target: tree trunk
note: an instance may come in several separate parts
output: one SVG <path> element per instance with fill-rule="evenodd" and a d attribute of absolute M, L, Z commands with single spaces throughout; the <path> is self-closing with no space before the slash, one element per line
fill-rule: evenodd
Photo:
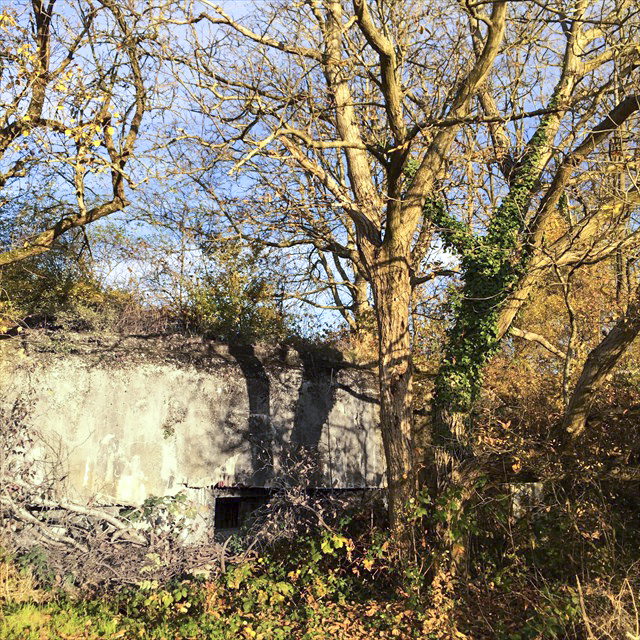
<path fill-rule="evenodd" d="M 562 426 L 561 440 L 572 442 L 584 432 L 589 412 L 595 392 L 602 384 L 617 362 L 640 332 L 640 300 L 636 300 L 629 307 L 628 311 L 601 342 L 598 346 L 591 351 L 586 361 L 579 379 L 575 387 L 566 410 Z"/>
<path fill-rule="evenodd" d="M 411 288 L 408 256 L 394 254 L 381 248 L 371 274 L 371 280 L 375 301 L 379 338 L 379 375 L 381 410 L 381 429 L 387 465 L 388 501 L 391 531 L 401 550 L 409 551 L 411 546 L 411 530 L 407 517 L 407 508 L 409 501 L 415 494 L 416 487 L 413 434 L 411 342 L 409 324 L 409 313 L 411 297 Z"/>
<path fill-rule="evenodd" d="M 436 379 L 433 421 L 433 440 L 436 456 L 436 466 L 440 477 L 445 477 L 452 471 L 451 466 L 454 461 L 460 463 L 472 456 L 471 421 L 471 409 L 481 386 L 484 369 L 488 360 L 495 352 L 499 343 L 496 333 L 497 311 L 495 306 L 505 297 L 503 285 L 499 277 L 488 278 L 481 276 L 468 281 L 463 288 L 461 297 L 455 301 L 455 324 L 449 329 L 447 348 Z"/>
<path fill-rule="evenodd" d="M 368 283 L 363 274 L 356 273 L 354 285 L 354 291 L 353 314 L 355 322 L 355 326 L 352 335 L 365 351 L 372 346 L 375 346 L 375 332 L 374 328 L 375 318 L 369 299 L 369 294 Z"/>

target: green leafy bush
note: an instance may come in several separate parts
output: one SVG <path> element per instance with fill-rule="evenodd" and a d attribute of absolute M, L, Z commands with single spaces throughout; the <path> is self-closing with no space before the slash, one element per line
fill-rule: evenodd
<path fill-rule="evenodd" d="M 187 327 L 193 331 L 215 338 L 233 342 L 252 343 L 259 341 L 280 340 L 286 333 L 286 323 L 274 300 L 274 292 L 271 285 L 263 278 L 253 276 L 246 272 L 237 272 L 227 270 L 221 274 L 201 280 L 191 293 L 189 306 L 187 312 Z"/>

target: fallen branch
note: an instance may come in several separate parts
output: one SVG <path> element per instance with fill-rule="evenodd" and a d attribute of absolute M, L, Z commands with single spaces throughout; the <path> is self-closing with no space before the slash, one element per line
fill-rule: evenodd
<path fill-rule="evenodd" d="M 53 541 L 69 545 L 84 553 L 88 553 L 88 548 L 70 537 L 60 534 L 55 533 L 43 522 L 34 516 L 25 509 L 19 506 L 12 500 L 5 496 L 0 496 L 0 503 L 6 506 L 12 511 L 15 516 L 23 521 L 36 526 L 41 534 Z"/>

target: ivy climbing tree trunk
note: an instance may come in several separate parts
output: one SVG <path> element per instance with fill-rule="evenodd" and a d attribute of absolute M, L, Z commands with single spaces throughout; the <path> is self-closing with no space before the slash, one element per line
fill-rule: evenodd
<path fill-rule="evenodd" d="M 454 498 L 456 514 L 451 514 L 451 520 L 459 520 L 473 492 L 469 484 L 477 475 L 469 472 L 474 452 L 472 409 L 482 387 L 484 369 L 540 276 L 541 266 L 551 266 L 545 234 L 550 223 L 562 205 L 561 200 L 576 170 L 602 142 L 639 108 L 636 95 L 625 98 L 571 151 L 556 166 L 549 181 L 543 176 L 554 153 L 559 127 L 575 89 L 589 70 L 581 57 L 586 38 L 583 17 L 588 3 L 578 1 L 573 20 L 565 33 L 567 41 L 562 72 L 537 128 L 517 161 L 513 158 L 501 163 L 509 191 L 494 209 L 482 234 L 475 234 L 459 215 L 451 215 L 442 201 L 430 202 L 425 212 L 439 230 L 447 248 L 459 255 L 462 284 L 451 299 L 453 322 L 448 332 L 445 353 L 436 379 L 433 410 L 433 439 L 435 460 L 431 465 L 440 484 L 438 491 L 449 490 Z M 442 537 L 449 541 L 454 570 L 463 570 L 466 560 L 464 539 L 453 541 L 450 529 Z M 588 223 L 576 226 L 565 239 L 565 246 L 575 249 L 578 236 Z M 574 258 L 578 261 L 588 255 L 589 249 Z M 629 336 L 632 330 L 626 325 L 624 335 Z"/>
<path fill-rule="evenodd" d="M 429 207 L 428 214 L 441 229 L 445 243 L 460 256 L 463 285 L 452 301 L 454 323 L 449 331 L 445 355 L 437 377 L 434 410 L 434 443 L 439 446 L 440 466 L 467 459 L 472 455 L 471 410 L 482 385 L 483 370 L 488 361 L 496 352 L 503 337 L 538 277 L 531 269 L 540 270 L 545 261 L 548 268 L 553 262 L 548 259 L 545 234 L 549 221 L 556 215 L 563 195 L 576 169 L 613 132 L 640 108 L 639 98 L 634 95 L 627 96 L 559 163 L 548 186 L 543 190 L 542 174 L 549 160 L 565 104 L 584 72 L 577 47 L 582 46 L 581 39 L 569 39 L 565 55 L 565 72 L 557 85 L 539 126 L 527 145 L 522 159 L 508 176 L 510 189 L 491 219 L 485 235 L 475 236 L 457 219 L 450 216 L 441 203 Z M 577 239 L 589 224 L 581 224 L 563 243 L 569 248 L 578 246 Z M 591 236 L 591 245 L 573 260 L 585 259 L 595 244 Z M 540 201 L 536 209 L 530 213 L 532 200 L 537 195 Z"/>
<path fill-rule="evenodd" d="M 448 246 L 459 253 L 462 265 L 463 285 L 452 301 L 454 323 L 448 333 L 445 355 L 437 376 L 434 409 L 434 444 L 438 447 L 439 465 L 447 466 L 453 461 L 461 462 L 472 455 L 470 415 L 473 404 L 481 387 L 484 367 L 499 346 L 498 331 L 501 307 L 524 273 L 532 248 L 527 242 L 526 214 L 546 161 L 557 123 L 557 117 L 546 115 L 529 143 L 523 159 L 511 179 L 510 191 L 496 211 L 485 236 L 474 236 L 459 221 L 450 218 L 442 205 L 431 207 L 430 214 L 438 226 L 444 230 L 444 238 Z"/>
<path fill-rule="evenodd" d="M 222 47 L 233 41 L 228 58 L 238 60 L 236 67 L 216 67 L 203 55 L 193 67 L 201 80 L 193 95 L 212 85 L 211 91 L 199 100 L 204 110 L 213 102 L 236 108 L 234 115 L 225 114 L 224 160 L 232 157 L 231 173 L 247 166 L 261 175 L 260 186 L 273 182 L 275 172 L 284 183 L 300 176 L 317 191 L 317 201 L 329 204 L 319 212 L 318 203 L 305 198 L 296 201 L 294 190 L 286 188 L 286 199 L 278 193 L 279 215 L 271 230 L 295 219 L 294 238 L 304 235 L 314 247 L 322 246 L 342 259 L 358 260 L 358 272 L 366 276 L 373 297 L 379 348 L 380 427 L 386 458 L 391 531 L 405 560 L 412 543 L 405 508 L 417 489 L 413 430 L 412 346 L 410 321 L 412 282 L 424 254 L 415 251 L 415 237 L 422 237 L 421 247 L 428 244 L 432 224 L 423 216 L 423 206 L 446 173 L 448 155 L 465 118 L 469 116 L 475 94 L 485 82 L 500 51 L 506 27 L 507 2 L 492 2 L 490 15 L 485 15 L 476 58 L 469 66 L 466 55 L 460 56 L 456 86 L 434 113 L 446 112 L 452 120 L 425 135 L 423 123 L 428 92 L 419 40 L 425 30 L 421 23 L 432 19 L 433 7 L 399 3 L 389 12 L 383 5 L 365 0 L 309 0 L 303 3 L 281 3 L 264 13 L 260 29 L 254 31 L 211 4 L 212 13 L 189 16 L 185 23 L 209 20 L 229 34 Z M 355 298 L 364 308 L 366 289 L 360 282 Z M 436 10 L 449 20 L 453 8 L 445 3 Z M 286 34 L 278 27 L 284 19 L 297 28 Z M 404 83 L 410 78 L 416 89 L 412 93 Z M 272 206 L 261 211 L 264 219 L 272 214 Z M 464 7 L 455 7 L 465 17 L 469 13 Z M 457 39 L 451 41 L 452 53 L 458 45 Z M 305 85 L 313 77 L 312 91 Z M 207 44 L 200 51 L 216 49 Z M 242 221 L 246 207 L 239 207 Z"/>

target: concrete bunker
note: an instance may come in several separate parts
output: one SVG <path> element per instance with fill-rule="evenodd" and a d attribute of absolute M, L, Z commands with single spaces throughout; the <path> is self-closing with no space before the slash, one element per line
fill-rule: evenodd
<path fill-rule="evenodd" d="M 32 330 L 0 343 L 2 375 L 0 383 L 4 404 L 23 397 L 29 405 L 29 423 L 49 446 L 59 451 L 65 476 L 64 489 L 67 498 L 86 504 L 141 506 L 150 496 L 168 497 L 186 493 L 198 512 L 202 531 L 232 529 L 241 523 L 246 513 L 267 499 L 297 460 L 308 460 L 308 487 L 318 490 L 370 490 L 384 487 L 384 455 L 378 427 L 379 413 L 374 372 L 345 361 L 338 352 L 224 345 L 215 341 L 177 336 L 112 336 Z"/>

